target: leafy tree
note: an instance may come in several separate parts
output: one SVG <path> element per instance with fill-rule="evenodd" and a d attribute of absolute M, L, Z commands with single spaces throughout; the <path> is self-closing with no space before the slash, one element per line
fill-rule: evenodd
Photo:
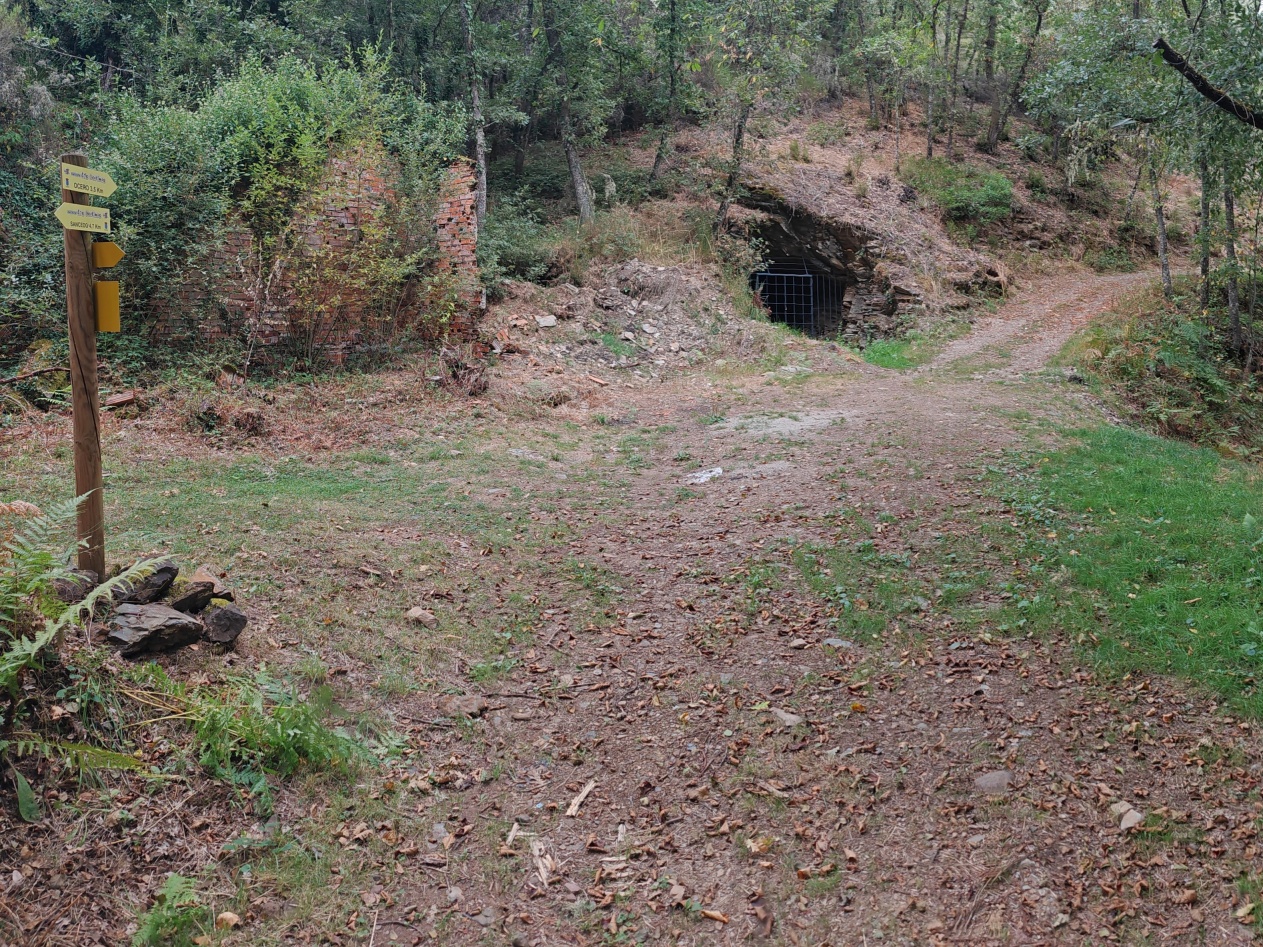
<path fill-rule="evenodd" d="M 723 229 L 742 174 L 748 123 L 756 110 L 778 101 L 783 105 L 797 78 L 806 65 L 806 55 L 815 41 L 826 6 L 821 0 L 727 0 L 711 5 L 708 17 L 708 30 L 716 77 L 713 93 L 718 113 L 731 129 L 731 153 L 714 226 L 717 232 Z"/>

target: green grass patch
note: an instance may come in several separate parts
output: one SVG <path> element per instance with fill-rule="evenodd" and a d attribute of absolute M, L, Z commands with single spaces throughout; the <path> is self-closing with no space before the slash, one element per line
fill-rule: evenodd
<path fill-rule="evenodd" d="M 1017 510 L 1037 530 L 1028 583 L 1007 612 L 1025 611 L 1021 625 L 1075 636 L 1107 666 L 1170 673 L 1196 681 L 1244 712 L 1263 715 L 1263 699 L 1256 680 L 1263 671 L 1263 493 L 1257 469 L 1221 457 L 1213 452 L 1130 429 L 1111 427 L 1079 432 L 1077 445 L 1041 459 L 1034 474 L 1012 495 Z M 1062 591 L 1052 579 L 1059 573 L 1070 578 L 1070 589 Z"/>
<path fill-rule="evenodd" d="M 625 357 L 633 357 L 637 352 L 636 346 L 611 332 L 600 333 L 599 338 L 606 348 L 616 356 Z"/>
<path fill-rule="evenodd" d="M 934 201 L 949 221 L 989 224 L 1009 216 L 1012 212 L 1013 190 L 1011 181 L 1004 175 L 940 158 L 930 159 L 915 158 L 903 163 L 900 175 L 906 182 Z"/>
<path fill-rule="evenodd" d="M 863 351 L 862 356 L 865 362 L 880 367 L 891 369 L 907 369 L 915 366 L 917 362 L 911 353 L 912 343 L 905 339 L 879 339 L 871 342 Z"/>
<path fill-rule="evenodd" d="M 906 548 L 894 548 L 876 543 L 877 527 L 855 518 L 847 528 L 854 538 L 833 545 L 806 544 L 795 549 L 793 561 L 813 592 L 828 604 L 835 630 L 844 637 L 879 638 L 903 618 L 932 610 L 953 609 L 964 611 L 976 591 L 988 583 L 990 572 L 977 566 L 972 550 L 966 550 L 960 538 L 941 536 L 933 553 L 915 556 Z"/>

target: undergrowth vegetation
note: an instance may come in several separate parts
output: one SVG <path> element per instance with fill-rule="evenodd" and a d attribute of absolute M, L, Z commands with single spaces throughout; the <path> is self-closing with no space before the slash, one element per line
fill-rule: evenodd
<path fill-rule="evenodd" d="M 393 323 L 405 294 L 443 297 L 443 286 L 415 285 L 428 277 L 425 266 L 434 255 L 433 200 L 463 137 L 464 119 L 460 107 L 427 103 L 391 76 L 386 58 L 367 45 L 340 64 L 319 69 L 295 57 L 247 58 L 236 73 L 189 104 L 156 104 L 126 93 L 109 99 L 112 120 L 93 163 L 112 175 L 119 187 L 109 200 L 116 241 L 127 254 L 117 272 L 123 283 L 125 339 L 144 341 L 164 315 L 219 325 L 223 336 L 245 345 L 251 328 L 231 320 L 213 292 L 231 266 L 274 277 L 278 266 L 293 271 L 298 286 L 286 315 L 290 339 L 310 349 L 324 340 L 312 337 L 331 317 L 364 311 L 362 333 L 373 342 Z M 55 163 L 16 172 L 0 167 L 0 192 L 6 193 L 5 241 L 24 248 L 21 254 L 0 253 L 0 307 L 15 318 L 14 335 L 0 346 L 0 360 L 38 339 L 64 337 L 64 307 L 49 276 L 61 266 L 60 236 L 47 223 L 57 198 Z M 359 221 L 359 237 L 348 253 L 313 245 L 294 217 L 311 203 L 317 184 L 339 157 L 379 173 L 390 182 L 391 201 L 376 217 Z M 243 260 L 232 259 L 225 240 L 230 231 L 248 232 L 251 242 Z M 442 318 L 442 301 L 427 307 L 427 317 Z"/>
<path fill-rule="evenodd" d="M 1077 644 L 1108 678 L 1136 670 L 1176 675 L 1241 713 L 1263 718 L 1263 599 L 1263 474 L 1253 466 L 1219 456 L 1216 452 L 1123 427 L 1101 427 L 1073 432 L 1069 446 L 1045 454 L 1021 456 L 980 475 L 980 485 L 1004 505 L 998 519 L 900 523 L 896 517 L 845 508 L 832 515 L 840 534 L 838 541 L 800 545 L 793 558 L 806 583 L 826 605 L 834 630 L 850 647 L 918 631 L 927 613 L 948 622 L 956 634 L 1035 636 Z"/>
<path fill-rule="evenodd" d="M 173 680 L 155 663 L 125 666 L 98 646 L 65 639 L 89 616 L 105 617 L 115 597 L 153 569 L 153 562 L 145 559 L 88 592 L 81 600 L 66 606 L 57 597 L 56 583 L 71 576 L 62 539 L 79 501 L 58 502 L 46 510 L 20 501 L 0 504 L 0 694 L 7 700 L 0 716 L 0 763 L 8 763 L 7 779 L 16 787 L 22 819 L 37 823 L 44 814 L 31 780 L 14 761 L 32 757 L 54 765 L 44 773 L 48 781 L 93 779 L 100 770 L 132 771 L 144 778 L 182 776 L 192 764 L 209 776 L 241 786 L 261 812 L 271 811 L 268 776 L 286 777 L 305 767 L 345 775 L 357 763 L 372 759 L 371 743 L 325 723 L 337 710 L 327 689 L 319 690 L 310 701 L 263 669 L 251 677 L 227 674 L 219 680 L 192 684 Z M 155 721 L 190 728 L 194 737 L 185 752 L 166 756 L 161 767 L 153 768 L 127 731 L 155 709 L 161 712 Z M 380 739 L 374 748 L 386 753 Z"/>
<path fill-rule="evenodd" d="M 1085 366 L 1108 388 L 1118 393 L 1137 419 L 1160 433 L 1251 456 L 1263 448 L 1263 390 L 1254 357 L 1235 354 L 1222 312 L 1204 309 L 1185 283 L 1174 299 L 1166 300 L 1156 288 L 1131 296 L 1106 318 L 1097 321 L 1074 342 L 1066 357 Z"/>
<path fill-rule="evenodd" d="M 968 164 L 949 161 L 941 158 L 914 158 L 903 163 L 899 173 L 905 181 L 938 205 L 947 220 L 960 223 L 991 224 L 1010 216 L 1013 208 L 1013 183 L 1001 173 L 984 170 Z"/>

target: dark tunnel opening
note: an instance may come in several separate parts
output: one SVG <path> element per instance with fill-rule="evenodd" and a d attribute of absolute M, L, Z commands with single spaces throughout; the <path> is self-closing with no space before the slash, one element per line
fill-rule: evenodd
<path fill-rule="evenodd" d="M 852 281 L 810 266 L 803 260 L 782 259 L 767 262 L 751 275 L 750 284 L 757 302 L 767 311 L 770 319 L 813 337 L 821 337 L 835 335 L 844 320 L 850 300 L 847 290 Z"/>

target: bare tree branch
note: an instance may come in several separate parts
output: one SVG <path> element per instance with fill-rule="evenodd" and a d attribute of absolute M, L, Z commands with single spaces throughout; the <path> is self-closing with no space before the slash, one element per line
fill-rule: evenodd
<path fill-rule="evenodd" d="M 6 378 L 0 378 L 0 384 L 10 384 L 15 383 L 44 374 L 59 372 L 69 372 L 69 366 L 54 366 L 56 367 L 44 368 Z"/>
<path fill-rule="evenodd" d="M 1218 107 L 1240 121 L 1257 129 L 1263 130 L 1263 114 L 1233 99 L 1229 94 L 1218 88 L 1191 66 L 1185 58 L 1170 46 L 1164 38 L 1159 37 L 1153 45 L 1161 54 L 1164 61 L 1182 75 L 1193 87 L 1197 92 Z"/>

